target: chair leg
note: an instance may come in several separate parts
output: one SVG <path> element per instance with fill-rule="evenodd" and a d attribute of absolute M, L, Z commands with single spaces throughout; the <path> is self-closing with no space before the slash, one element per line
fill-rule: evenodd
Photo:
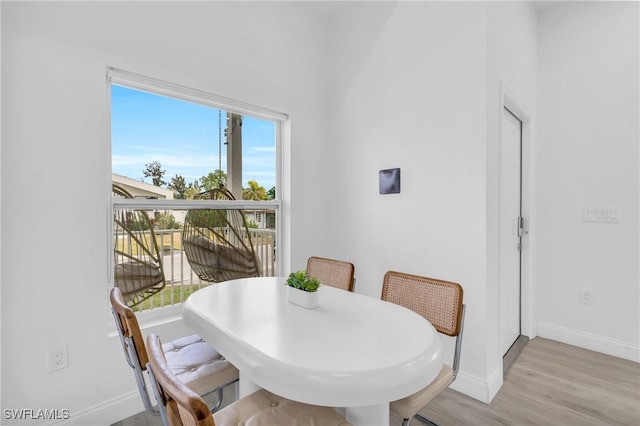
<path fill-rule="evenodd" d="M 210 412 L 213 413 L 217 411 L 220 407 L 223 401 L 223 387 L 220 387 L 217 391 L 217 401 L 215 405 L 210 409 Z"/>
<path fill-rule="evenodd" d="M 411 420 L 412 419 L 406 418 L 404 420 L 403 418 L 402 426 L 409 426 L 409 424 Z"/>
<path fill-rule="evenodd" d="M 230 382 L 223 385 L 218 388 L 211 391 L 201 396 L 205 396 L 215 392 L 217 393 L 217 400 L 215 404 L 211 409 L 210 407 L 210 412 L 213 413 L 218 410 L 221 406 L 223 401 L 224 393 L 224 388 L 238 382 L 240 380 L 236 379 Z"/>
<path fill-rule="evenodd" d="M 428 419 L 417 413 L 414 417 L 416 418 L 425 424 L 431 426 L 438 426 L 437 424 Z"/>

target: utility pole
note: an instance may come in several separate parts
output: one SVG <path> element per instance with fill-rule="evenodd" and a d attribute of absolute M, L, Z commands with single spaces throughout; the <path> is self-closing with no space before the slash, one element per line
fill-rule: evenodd
<path fill-rule="evenodd" d="M 242 200 L 242 115 L 227 112 L 227 127 L 225 131 L 227 150 L 227 187 L 237 200 Z"/>

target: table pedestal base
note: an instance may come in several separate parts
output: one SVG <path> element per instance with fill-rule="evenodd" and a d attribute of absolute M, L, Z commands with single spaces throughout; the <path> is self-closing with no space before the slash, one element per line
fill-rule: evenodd
<path fill-rule="evenodd" d="M 244 374 L 241 370 L 239 373 L 239 378 L 238 391 L 237 393 L 239 398 L 245 397 L 261 389 L 261 387 L 259 386 Z"/>
<path fill-rule="evenodd" d="M 353 426 L 389 426 L 389 403 L 384 403 L 369 406 L 349 407 L 337 411 L 341 412 L 345 410 L 347 419 Z M 239 374 L 239 384 L 237 388 L 237 397 L 242 398 L 262 388 L 240 371 Z"/>
<path fill-rule="evenodd" d="M 369 406 L 353 407 L 346 407 L 346 419 L 355 426 L 363 425 L 370 426 L 389 426 L 389 403 L 382 404 L 378 404 Z"/>

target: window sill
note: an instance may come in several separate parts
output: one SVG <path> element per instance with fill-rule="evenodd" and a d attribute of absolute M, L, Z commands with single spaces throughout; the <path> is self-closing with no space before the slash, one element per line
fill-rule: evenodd
<path fill-rule="evenodd" d="M 141 330 L 143 330 L 178 321 L 182 321 L 182 305 L 180 304 L 135 313 Z M 115 326 L 113 315 L 109 314 L 110 319 L 108 322 L 108 337 L 117 337 L 118 333 Z"/>

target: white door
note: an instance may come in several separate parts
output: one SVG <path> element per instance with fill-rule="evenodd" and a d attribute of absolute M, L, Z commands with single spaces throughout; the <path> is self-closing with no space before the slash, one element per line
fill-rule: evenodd
<path fill-rule="evenodd" d="M 522 156 L 522 122 L 506 108 L 503 109 L 502 136 L 500 150 L 500 167 L 499 250 L 500 319 L 501 323 L 501 331 L 502 353 L 505 354 L 520 335 L 521 281 L 521 262 L 522 212 L 522 177 L 521 172 Z"/>

